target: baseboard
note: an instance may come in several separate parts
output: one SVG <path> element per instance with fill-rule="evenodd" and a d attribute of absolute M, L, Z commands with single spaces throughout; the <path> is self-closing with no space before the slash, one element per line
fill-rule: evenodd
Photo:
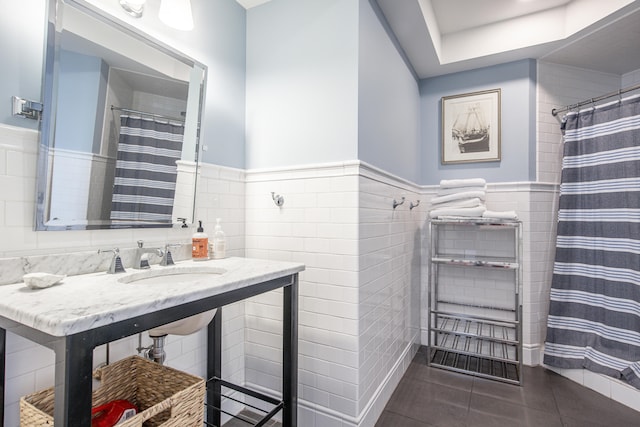
<path fill-rule="evenodd" d="M 410 364 L 418 349 L 419 345 L 414 339 L 406 346 L 401 355 L 368 402 L 357 417 L 347 415 L 302 399 L 298 397 L 298 426 L 321 427 L 338 424 L 342 427 L 374 427 L 388 401 Z M 247 383 L 246 387 L 279 399 L 280 395 L 275 395 L 273 391 L 252 383 Z"/>
<path fill-rule="evenodd" d="M 541 364 L 542 360 L 542 346 L 539 344 L 523 344 L 522 349 L 522 356 L 523 364 L 529 366 L 537 366 Z"/>
<path fill-rule="evenodd" d="M 361 412 L 354 427 L 374 427 L 390 398 L 409 366 L 418 350 L 417 333 L 405 348 L 401 356 L 396 362 L 376 391 Z M 326 424 L 316 424 L 318 427 Z M 348 425 L 343 423 L 343 427 Z"/>

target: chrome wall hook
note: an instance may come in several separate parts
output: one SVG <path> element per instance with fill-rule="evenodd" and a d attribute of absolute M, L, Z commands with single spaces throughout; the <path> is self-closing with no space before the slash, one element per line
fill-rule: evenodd
<path fill-rule="evenodd" d="M 284 200 L 283 196 L 275 194 L 275 192 L 271 192 L 272 198 L 277 207 L 282 207 L 284 203 Z"/>
<path fill-rule="evenodd" d="M 419 206 L 420 204 L 420 200 L 417 200 L 414 205 L 414 202 L 410 202 L 410 206 L 409 207 L 411 211 L 414 208 Z"/>
<path fill-rule="evenodd" d="M 395 199 L 393 201 L 393 209 L 396 209 L 396 207 L 402 205 L 405 201 L 405 197 L 403 196 L 399 202 Z"/>

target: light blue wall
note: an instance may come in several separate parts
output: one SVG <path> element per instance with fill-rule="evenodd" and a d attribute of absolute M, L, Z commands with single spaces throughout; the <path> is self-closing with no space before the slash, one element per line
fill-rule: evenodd
<path fill-rule="evenodd" d="M 205 113 L 201 127 L 202 143 L 207 146 L 207 151 L 203 151 L 202 161 L 209 163 L 238 168 L 245 168 L 245 124 L 246 102 L 245 85 L 246 63 L 246 10 L 234 0 L 198 0 L 192 2 L 195 29 L 190 32 L 173 31 L 173 45 L 208 66 L 208 74 Z"/>
<path fill-rule="evenodd" d="M 535 180 L 535 61 L 522 61 L 419 81 L 420 109 L 415 106 L 414 83 L 366 0 L 275 0 L 246 11 L 234 0 L 193 1 L 196 27 L 193 32 L 172 32 L 172 45 L 209 66 L 205 113 L 201 129 L 202 141 L 207 147 L 202 161 L 238 168 L 262 168 L 360 159 L 407 179 L 423 184 L 436 184 L 440 179 L 481 176 L 491 182 Z M 441 166 L 440 161 L 440 99 L 444 96 L 500 87 L 502 91 L 502 162 Z M 10 116 L 9 98 L 14 95 L 41 100 L 44 0 L 25 0 L 11 3 L 0 17 L 0 47 L 4 60 L 0 92 L 0 123 L 37 128 L 36 122 Z M 415 148 L 416 121 L 420 127 L 420 152 Z"/>
<path fill-rule="evenodd" d="M 245 151 L 244 135 L 245 111 L 245 37 L 246 31 L 245 10 L 235 0 L 201 0 L 192 2 L 195 26 L 192 32 L 175 31 L 164 27 L 161 32 L 171 38 L 171 45 L 208 66 L 208 75 L 205 114 L 201 127 L 202 142 L 209 148 L 202 156 L 205 162 L 240 168 L 244 167 Z M 48 0 L 23 0 L 11 2 L 3 2 L 0 17 L 0 54 L 3 62 L 0 83 L 0 123 L 37 129 L 39 124 L 35 121 L 11 116 L 10 96 L 14 95 L 38 101 L 42 100 L 42 85 L 45 7 Z"/>
<path fill-rule="evenodd" d="M 0 123 L 15 126 L 38 129 L 38 121 L 12 116 L 10 97 L 15 96 L 30 100 L 41 101 L 41 89 L 43 62 L 45 15 L 45 8 L 46 2 L 42 0 L 23 0 L 21 1 L 2 1 L 2 13 L 0 13 L 0 58 L 2 58 L 2 68 L 0 82 Z"/>
<path fill-rule="evenodd" d="M 490 182 L 503 182 L 535 180 L 535 105 L 536 65 L 534 60 L 523 60 L 505 64 L 421 80 L 420 89 L 422 108 L 422 165 L 421 184 L 436 184 L 442 179 L 481 177 Z M 450 165 L 441 165 L 441 97 L 498 88 L 501 89 L 502 118 L 501 141 L 501 161 Z"/>
<path fill-rule="evenodd" d="M 406 179 L 418 183 L 420 179 L 420 99 L 418 83 L 408 68 L 389 37 L 368 0 L 360 0 L 360 19 L 358 111 L 358 158 L 368 163 Z"/>
<path fill-rule="evenodd" d="M 84 55 L 69 51 L 61 50 L 60 55 L 60 73 L 58 85 L 58 103 L 55 134 L 55 147 L 89 153 L 99 153 L 102 127 L 95 124 L 103 119 L 106 89 L 108 74 L 108 66 L 98 57 Z"/>
<path fill-rule="evenodd" d="M 357 158 L 358 114 L 358 0 L 274 0 L 247 11 L 247 118 L 246 135 L 247 147 L 246 166 L 250 169 L 353 160 Z"/>
<path fill-rule="evenodd" d="M 418 84 L 394 46 L 368 0 L 274 0 L 247 12 L 247 168 L 268 168 L 341 161 L 361 160 L 417 183 L 420 177 L 420 101 Z"/>

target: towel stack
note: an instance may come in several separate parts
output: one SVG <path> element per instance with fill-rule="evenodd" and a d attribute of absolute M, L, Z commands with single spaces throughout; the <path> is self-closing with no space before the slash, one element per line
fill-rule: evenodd
<path fill-rule="evenodd" d="M 449 217 L 477 218 L 481 217 L 485 218 L 507 220 L 517 220 L 517 215 L 515 211 L 491 211 L 487 210 L 485 205 L 486 189 L 486 183 L 484 179 L 480 178 L 466 179 L 442 180 L 436 196 L 431 201 L 432 208 L 429 213 L 430 218 Z"/>
<path fill-rule="evenodd" d="M 442 180 L 436 197 L 431 200 L 432 209 L 429 214 L 431 218 L 448 216 L 463 217 L 481 217 L 486 210 L 484 202 L 486 195 L 486 183 L 484 179 L 480 178 L 466 179 Z"/>

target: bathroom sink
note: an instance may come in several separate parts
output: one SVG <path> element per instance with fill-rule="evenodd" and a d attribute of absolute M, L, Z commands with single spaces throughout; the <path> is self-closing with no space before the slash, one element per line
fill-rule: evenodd
<path fill-rule="evenodd" d="M 178 266 L 174 267 L 168 267 L 141 271 L 122 277 L 118 281 L 122 283 L 147 284 L 173 284 L 183 282 L 192 282 L 204 280 L 226 273 L 226 270 L 208 266 Z"/>
<path fill-rule="evenodd" d="M 208 266 L 174 266 L 137 272 L 118 279 L 120 283 L 142 284 L 157 285 L 194 282 L 210 279 L 225 273 L 227 270 Z M 214 317 L 217 309 L 213 309 L 190 317 L 166 324 L 150 330 L 148 332 L 151 337 L 157 337 L 170 334 L 175 335 L 189 335 L 199 330 L 207 325 Z"/>
<path fill-rule="evenodd" d="M 166 324 L 155 328 L 148 331 L 149 336 L 154 337 L 164 336 L 169 334 L 176 335 L 189 335 L 196 332 L 210 323 L 217 311 L 217 309 L 213 309 L 190 317 Z"/>

